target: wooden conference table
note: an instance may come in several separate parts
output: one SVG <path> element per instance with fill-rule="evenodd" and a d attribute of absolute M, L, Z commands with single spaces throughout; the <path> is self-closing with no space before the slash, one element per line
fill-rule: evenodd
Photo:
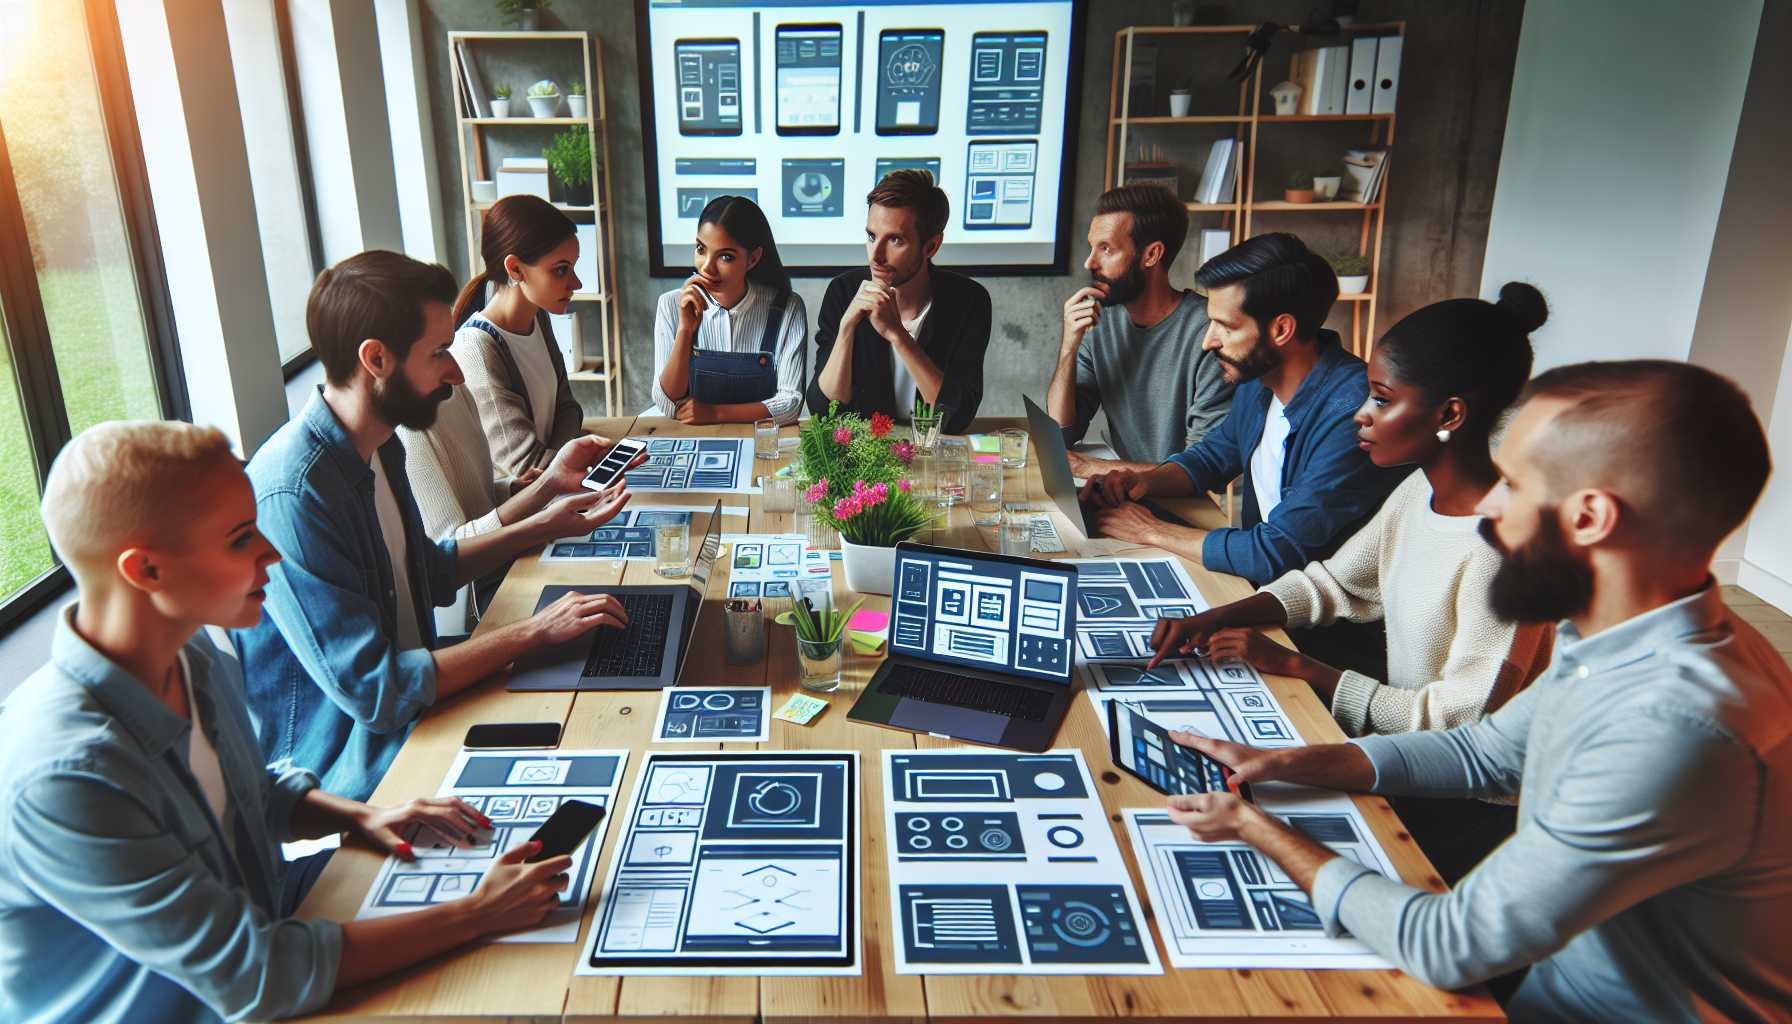
<path fill-rule="evenodd" d="M 830 697 L 830 707 L 807 727 L 773 721 L 769 744 L 675 745 L 679 749 L 859 750 L 861 757 L 862 974 L 848 977 L 577 977 L 573 974 L 621 828 L 612 824 L 577 944 L 490 944 L 462 949 L 387 979 L 339 993 L 318 1020 L 595 1021 L 671 1018 L 702 1022 L 1080 1020 L 1305 1019 L 1338 1017 L 1383 1021 L 1461 1017 L 1502 1020 L 1499 1006 L 1482 992 L 1444 993 L 1391 970 L 1180 970 L 1168 967 L 1158 976 L 920 976 L 895 974 L 885 844 L 881 750 L 956 746 L 948 741 L 850 722 L 846 714 L 880 659 L 853 654 L 848 646 L 841 688 Z M 439 703 L 420 721 L 371 799 L 385 806 L 437 792 L 469 726 L 485 721 L 563 721 L 565 748 L 626 748 L 632 752 L 616 806 L 628 807 L 649 741 L 660 692 L 511 694 L 495 679 Z M 797 690 L 792 629 L 768 623 L 765 663 L 738 667 L 724 662 L 721 617 L 707 608 L 683 678 L 696 683 L 770 685 L 775 709 Z M 1087 700 L 1078 697 L 1055 745 L 1082 749 L 1143 902 L 1149 902 L 1118 812 L 1124 807 L 1160 807 L 1164 798 L 1140 782 L 1113 770 L 1104 728 Z M 562 582 L 600 586 L 654 581 L 651 562 L 596 562 L 554 567 L 524 555 L 512 568 L 481 625 L 485 630 L 529 615 L 543 585 Z M 349 920 L 357 912 L 382 858 L 362 846 L 340 849 L 301 909 L 301 916 Z M 1406 882 L 1439 890 L 1442 883 L 1383 799 L 1359 796 L 1356 802 Z M 1300 681 L 1270 676 L 1269 683 L 1307 742 L 1343 739 L 1326 709 Z M 751 436 L 751 425 L 690 427 L 659 417 L 591 419 L 587 429 L 616 439 L 625 435 Z M 789 532 L 793 516 L 761 513 L 759 495 L 726 495 L 722 504 L 748 507 L 747 519 L 724 516 L 726 532 Z M 933 541 L 974 550 L 995 548 L 994 529 L 977 529 L 961 506 Z M 1209 602 L 1218 604 L 1250 593 L 1247 582 L 1183 563 Z M 1032 458 L 1025 471 L 1008 471 L 1004 498 L 1013 501 L 1023 477 L 1031 501 L 1046 499 Z M 1150 554 L 1155 550 L 1098 539 L 1063 557 Z M 1223 526 L 1218 508 L 1203 498 L 1175 510 L 1195 526 Z M 632 507 L 704 502 L 694 493 L 636 494 Z M 984 418 L 972 430 L 985 433 L 1025 421 Z M 725 594 L 726 571 L 710 579 L 711 601 Z M 1068 547 L 1076 533 L 1052 510 Z M 865 607 L 888 609 L 888 598 L 872 596 Z M 691 530 L 699 537 L 708 516 L 696 515 Z M 844 574 L 835 563 L 835 587 L 844 591 Z"/>

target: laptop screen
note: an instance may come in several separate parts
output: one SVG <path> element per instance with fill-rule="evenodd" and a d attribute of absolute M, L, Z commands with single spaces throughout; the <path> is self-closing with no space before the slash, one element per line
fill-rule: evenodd
<path fill-rule="evenodd" d="M 1074 566 L 952 549 L 904 545 L 897 547 L 891 637 L 892 652 L 938 662 L 971 666 L 1069 683 L 1071 678 L 1077 576 Z"/>

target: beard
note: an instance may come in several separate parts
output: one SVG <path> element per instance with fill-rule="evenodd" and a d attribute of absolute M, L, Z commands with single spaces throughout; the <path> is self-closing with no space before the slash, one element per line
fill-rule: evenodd
<path fill-rule="evenodd" d="M 1139 260 L 1135 257 L 1125 272 L 1118 278 L 1108 278 L 1095 271 L 1091 271 L 1091 278 L 1094 283 L 1106 286 L 1106 293 L 1099 303 L 1104 307 L 1126 304 L 1141 295 L 1145 287 L 1146 279 Z"/>
<path fill-rule="evenodd" d="M 885 283 L 891 288 L 899 288 L 907 284 L 918 275 L 926 262 L 926 256 L 917 254 L 917 258 L 910 264 L 904 265 L 895 261 L 885 265 L 891 278 Z"/>
<path fill-rule="evenodd" d="M 425 430 L 432 426 L 436 418 L 439 405 L 452 396 L 452 386 L 446 385 L 426 395 L 419 392 L 410 382 L 401 369 L 384 382 L 375 381 L 371 399 L 373 410 L 383 421 L 395 427 L 402 427 L 414 430 Z"/>
<path fill-rule="evenodd" d="M 1531 540 L 1510 551 L 1499 542 L 1491 520 L 1483 519 L 1478 528 L 1482 538 L 1499 551 L 1503 559 L 1489 588 L 1489 605 L 1497 617 L 1508 622 L 1553 622 L 1579 615 L 1589 607 L 1594 593 L 1594 577 L 1590 566 L 1574 557 L 1554 516 L 1547 511 L 1541 515 Z"/>
<path fill-rule="evenodd" d="M 1222 350 L 1215 350 L 1214 355 L 1224 364 L 1233 368 L 1237 375 L 1236 384 L 1254 380 L 1275 369 L 1282 363 L 1282 357 L 1275 347 L 1260 340 L 1241 358 L 1228 357 Z"/>

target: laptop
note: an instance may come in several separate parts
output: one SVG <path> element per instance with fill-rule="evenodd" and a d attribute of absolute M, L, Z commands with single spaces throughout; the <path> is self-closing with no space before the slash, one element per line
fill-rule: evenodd
<path fill-rule="evenodd" d="M 1072 700 L 1077 568 L 1073 564 L 906 543 L 896 546 L 889 654 L 849 713 L 851 719 L 893 728 L 1032 752 L 1049 749 Z"/>
<path fill-rule="evenodd" d="M 668 688 L 676 683 L 690 649 L 720 541 L 721 501 L 717 501 L 687 581 L 679 584 L 602 587 L 557 585 L 544 587 L 536 607 L 538 612 L 566 593 L 603 591 L 619 599 L 631 620 L 626 628 L 600 627 L 569 642 L 537 649 L 518 659 L 507 689 L 514 691 L 633 690 Z"/>
<path fill-rule="evenodd" d="M 1028 397 L 1023 395 L 1029 423 L 1028 431 L 1033 452 L 1045 490 L 1065 518 L 1082 529 L 1084 540 L 1098 535 L 1097 516 L 1099 505 L 1081 500 L 1078 486 L 1070 468 L 1067 445 L 1060 424 Z M 1140 503 L 1160 519 L 1176 524 L 1187 525 L 1185 520 L 1148 496 Z"/>

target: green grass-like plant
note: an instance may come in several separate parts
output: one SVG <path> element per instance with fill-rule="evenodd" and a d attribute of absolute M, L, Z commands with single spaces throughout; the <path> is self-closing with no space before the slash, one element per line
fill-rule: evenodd
<path fill-rule="evenodd" d="M 568 129 L 555 135 L 542 153 L 551 170 L 564 185 L 574 188 L 585 185 L 592 180 L 592 164 L 588 129 L 583 124 Z"/>

